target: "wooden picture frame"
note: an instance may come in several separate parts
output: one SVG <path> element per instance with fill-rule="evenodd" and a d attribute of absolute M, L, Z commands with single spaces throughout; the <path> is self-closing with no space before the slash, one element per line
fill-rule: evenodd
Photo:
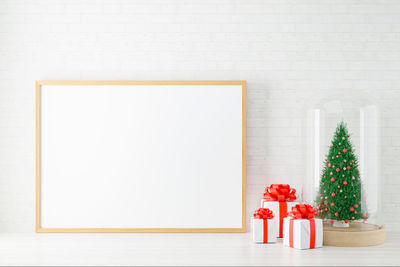
<path fill-rule="evenodd" d="M 36 232 L 39 233 L 235 233 L 246 232 L 246 81 L 37 81 L 36 84 Z M 41 214 L 42 201 L 41 194 L 42 189 L 41 178 L 41 144 L 42 138 L 41 127 L 41 87 L 48 85 L 135 85 L 240 85 L 242 88 L 242 172 L 242 212 L 242 223 L 241 227 L 235 228 L 64 228 L 52 228 L 42 227 Z"/>

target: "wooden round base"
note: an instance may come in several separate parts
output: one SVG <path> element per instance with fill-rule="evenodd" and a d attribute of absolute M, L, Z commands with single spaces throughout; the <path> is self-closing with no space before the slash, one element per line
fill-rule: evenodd
<path fill-rule="evenodd" d="M 334 227 L 327 223 L 324 223 L 324 228 L 323 245 L 329 246 L 352 247 L 357 247 L 378 245 L 384 243 L 386 234 L 385 227 L 383 226 L 380 227 L 376 225 L 365 223 L 356 222 L 352 222 L 348 228 L 342 228 Z"/>

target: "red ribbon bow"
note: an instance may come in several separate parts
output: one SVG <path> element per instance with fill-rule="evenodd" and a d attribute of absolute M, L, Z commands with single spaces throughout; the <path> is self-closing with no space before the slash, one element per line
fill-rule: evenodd
<path fill-rule="evenodd" d="M 267 201 L 277 201 L 282 202 L 289 201 L 293 201 L 297 198 L 295 194 L 296 190 L 295 189 L 290 187 L 290 185 L 286 184 L 273 184 L 270 186 L 265 188 L 264 199 Z"/>
<path fill-rule="evenodd" d="M 273 213 L 270 209 L 266 208 L 261 208 L 257 210 L 256 210 L 253 216 L 257 219 L 273 219 Z"/>
<path fill-rule="evenodd" d="M 306 204 L 299 204 L 295 206 L 293 206 L 291 212 L 287 214 L 294 219 L 312 219 L 319 215 L 318 214 L 316 210 L 310 205 Z"/>

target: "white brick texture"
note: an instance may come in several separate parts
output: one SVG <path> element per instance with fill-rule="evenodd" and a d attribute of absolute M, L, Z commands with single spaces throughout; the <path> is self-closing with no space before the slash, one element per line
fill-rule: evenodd
<path fill-rule="evenodd" d="M 375 97 L 382 106 L 383 146 L 383 217 L 389 231 L 400 231 L 400 109 L 400 1 L 394 0 L 189 0 L 0 0 L 0 232 L 34 232 L 35 182 L 35 80 L 248 80 L 247 102 L 248 136 L 247 169 L 247 218 L 257 208 L 265 185 L 276 182 L 301 183 L 305 154 L 300 144 L 305 104 L 315 95 L 324 95 L 332 91 L 343 92 L 343 97 L 354 97 L 361 93 Z"/>

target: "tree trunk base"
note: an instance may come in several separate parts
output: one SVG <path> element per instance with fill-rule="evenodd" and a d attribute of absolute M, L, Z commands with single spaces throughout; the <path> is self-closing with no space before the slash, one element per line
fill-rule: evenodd
<path fill-rule="evenodd" d="M 332 225 L 334 227 L 339 227 L 344 228 L 349 227 L 349 223 L 345 223 L 342 221 L 337 221 L 335 219 Z"/>

